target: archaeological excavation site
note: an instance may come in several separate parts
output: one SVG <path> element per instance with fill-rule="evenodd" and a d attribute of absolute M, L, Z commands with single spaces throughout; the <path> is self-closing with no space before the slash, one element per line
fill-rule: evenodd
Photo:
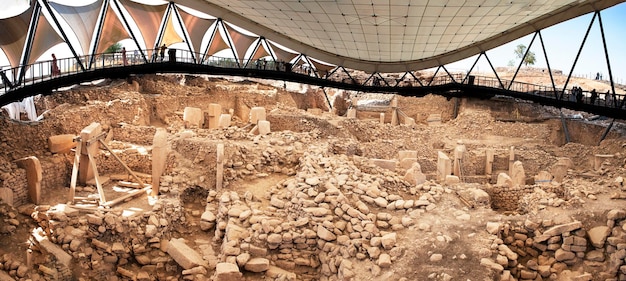
<path fill-rule="evenodd" d="M 344 91 L 269 80 L 194 75 L 150 74 L 84 84 L 33 98 L 35 107 L 15 121 L 4 109 L 0 113 L 0 280 L 55 280 L 215 280 L 355 280 L 626 280 L 626 141 L 623 122 L 589 114 L 502 97 L 489 99 L 449 98 L 433 95 L 417 97 Z M 27 114 L 36 114 L 38 121 L 24 121 Z"/>

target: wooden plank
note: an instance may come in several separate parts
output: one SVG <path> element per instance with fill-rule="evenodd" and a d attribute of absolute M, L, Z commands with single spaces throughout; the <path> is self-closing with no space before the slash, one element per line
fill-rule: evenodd
<path fill-rule="evenodd" d="M 111 154 L 119 163 L 123 165 L 123 166 L 131 175 L 136 180 L 142 185 L 140 186 L 146 186 L 142 180 L 122 161 L 106 144 L 105 142 L 100 139 L 99 140 L 99 141 Z"/>
<path fill-rule="evenodd" d="M 93 173 L 95 179 L 96 185 L 100 199 L 100 204 L 103 205 L 106 203 L 106 200 L 104 192 L 102 186 L 100 182 L 95 160 L 90 152 L 88 151 L 87 155 L 92 167 Z"/>
<path fill-rule="evenodd" d="M 68 198 L 68 200 L 70 204 L 74 204 L 75 191 L 77 178 L 78 176 L 78 172 L 80 159 L 80 155 L 82 150 L 82 141 L 79 139 L 77 139 L 77 143 L 78 142 L 73 165 L 71 177 L 70 188 Z"/>
<path fill-rule="evenodd" d="M 138 183 L 135 183 L 126 181 L 119 181 L 117 184 L 117 185 L 123 187 L 136 188 L 138 189 L 143 187 Z"/>
<path fill-rule="evenodd" d="M 105 203 L 103 206 L 109 207 L 124 201 L 127 199 L 137 196 L 143 193 L 148 191 L 152 188 L 150 184 L 142 189 L 133 190 L 133 191 L 125 195 Z"/>

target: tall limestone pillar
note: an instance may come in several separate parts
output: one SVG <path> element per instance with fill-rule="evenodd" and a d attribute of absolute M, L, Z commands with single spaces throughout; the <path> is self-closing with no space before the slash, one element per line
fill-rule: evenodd
<path fill-rule="evenodd" d="M 152 191 L 151 196 L 158 196 L 159 192 L 160 182 L 160 178 L 165 168 L 167 157 L 169 150 L 167 142 L 167 137 L 168 135 L 166 130 L 162 128 L 158 128 L 155 133 L 153 140 L 152 157 Z"/>

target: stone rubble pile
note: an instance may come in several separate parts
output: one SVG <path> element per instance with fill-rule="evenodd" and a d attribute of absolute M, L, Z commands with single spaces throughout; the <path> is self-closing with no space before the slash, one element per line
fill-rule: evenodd
<path fill-rule="evenodd" d="M 328 147 L 310 147 L 302 156 L 296 176 L 274 186 L 265 198 L 257 198 L 249 192 L 241 195 L 235 192 L 224 192 L 220 196 L 215 192 L 210 192 L 200 226 L 206 231 L 215 230 L 215 241 L 221 241 L 221 250 L 218 256 L 219 262 L 234 264 L 242 271 L 268 272 L 275 266 L 287 272 L 283 280 L 296 280 L 296 273 L 307 275 L 300 268 L 309 268 L 311 277 L 321 275 L 323 280 L 333 279 L 348 280 L 354 277 L 353 260 L 369 260 L 372 264 L 372 274 L 377 275 L 404 254 L 405 249 L 396 245 L 397 232 L 414 224 L 414 217 L 409 214 L 416 210 L 429 210 L 435 207 L 435 198 L 444 191 L 442 187 L 428 185 L 424 190 L 412 187 L 395 174 L 386 172 L 363 159 L 352 162 L 346 155 L 328 155 Z M 390 191 L 403 190 L 417 197 L 405 198 Z M 365 173 L 359 166 L 376 173 Z M 416 193 L 429 189 L 421 195 Z M 219 272 L 215 275 L 219 280 Z"/>
<path fill-rule="evenodd" d="M 556 224 L 551 220 L 534 221 L 528 218 L 523 222 L 488 222 L 486 228 L 487 232 L 494 235 L 491 251 L 487 251 L 486 257 L 481 259 L 481 265 L 496 271 L 501 276 L 501 280 L 556 280 L 561 273 L 569 268 L 573 268 L 584 265 L 585 272 L 575 277 L 575 280 L 592 280 L 595 275 L 599 276 L 600 280 L 626 280 L 626 212 L 622 209 L 613 209 L 607 215 L 607 220 L 605 225 L 584 226 L 582 222 L 578 221 Z"/>

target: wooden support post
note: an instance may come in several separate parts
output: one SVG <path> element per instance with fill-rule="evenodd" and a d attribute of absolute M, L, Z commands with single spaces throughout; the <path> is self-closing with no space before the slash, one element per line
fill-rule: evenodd
<path fill-rule="evenodd" d="M 89 154 L 87 154 L 94 177 L 96 184 L 96 185 L 100 200 L 100 204 L 103 205 L 106 203 L 106 200 L 104 192 L 102 186 L 100 182 L 99 176 L 95 162 L 95 160 L 90 152 L 87 153 Z"/>
<path fill-rule="evenodd" d="M 68 200 L 70 204 L 74 204 L 75 196 L 75 191 L 77 178 L 78 176 L 79 164 L 81 156 L 82 146 L 82 142 L 80 138 L 76 138 L 77 145 L 76 149 L 75 158 L 73 165 L 71 177 L 70 188 L 69 193 Z"/>
<path fill-rule="evenodd" d="M 98 139 L 100 143 L 104 146 L 119 163 L 123 165 L 123 166 L 135 180 L 137 180 L 142 187 L 144 187 L 146 186 L 140 178 L 123 162 L 101 139 Z"/>

